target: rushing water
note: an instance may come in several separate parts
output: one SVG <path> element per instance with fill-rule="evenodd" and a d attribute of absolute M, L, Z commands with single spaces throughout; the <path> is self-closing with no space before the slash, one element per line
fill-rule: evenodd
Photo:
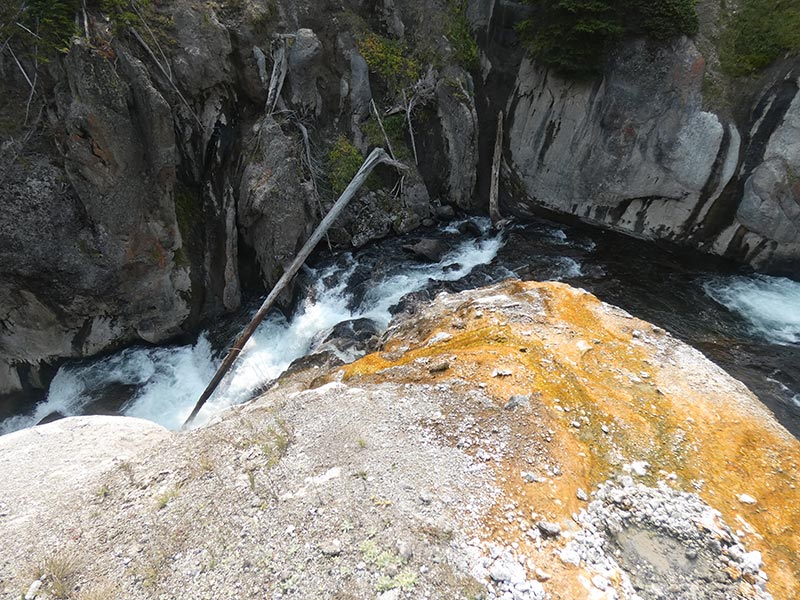
<path fill-rule="evenodd" d="M 800 283 L 789 279 L 759 275 L 751 276 L 733 276 L 712 278 L 703 283 L 703 288 L 709 296 L 746 320 L 754 333 L 775 344 L 800 344 Z"/>
<path fill-rule="evenodd" d="M 196 423 L 201 424 L 223 409 L 252 398 L 256 390 L 282 373 L 293 361 L 309 353 L 337 323 L 362 318 L 372 319 L 380 329 L 388 325 L 394 307 L 408 294 L 473 288 L 511 277 L 539 280 L 562 280 L 588 289 L 598 296 L 664 328 L 698 348 L 738 378 L 745 382 L 797 436 L 800 432 L 800 283 L 785 279 L 732 273 L 727 265 L 711 261 L 697 268 L 705 260 L 694 256 L 684 259 L 640 242 L 612 234 L 542 222 L 513 228 L 501 235 L 491 233 L 486 219 L 475 219 L 471 234 L 461 221 L 423 235 L 445 241 L 450 249 L 439 263 L 419 264 L 400 248 L 413 236 L 385 241 L 355 253 L 322 258 L 300 278 L 306 294 L 288 319 L 276 311 L 258 328 L 237 365 L 200 414 Z M 0 434 L 31 426 L 52 413 L 72 415 L 111 411 L 152 420 L 174 429 L 180 427 L 218 365 L 231 337 L 218 334 L 223 329 L 238 330 L 246 319 L 216 324 L 213 331 L 202 334 L 194 345 L 151 348 L 131 348 L 98 360 L 63 364 L 51 384 L 47 398 L 29 412 L 0 421 Z"/>
<path fill-rule="evenodd" d="M 490 264 L 503 244 L 502 235 L 490 234 L 488 220 L 475 220 L 483 235 L 476 238 L 459 234 L 452 225 L 441 232 L 449 236 L 461 235 L 439 263 L 419 264 L 401 258 L 402 254 L 394 251 L 394 264 L 379 269 L 367 268 L 370 278 L 359 283 L 359 272 L 375 261 L 374 251 L 357 258 L 348 253 L 330 263 L 307 271 L 305 279 L 310 281 L 309 292 L 289 320 L 276 311 L 262 323 L 247 345 L 234 370 L 210 399 L 195 421 L 198 426 L 223 409 L 250 399 L 254 390 L 281 374 L 293 361 L 309 352 L 316 340 L 338 323 L 359 318 L 370 319 L 384 329 L 391 318 L 390 308 L 409 293 L 421 290 L 432 281 L 456 281 L 470 274 L 476 266 Z M 0 423 L 0 434 L 31 426 L 52 413 L 68 416 L 82 414 L 102 395 L 114 391 L 127 390 L 131 396 L 120 408 L 121 413 L 154 421 L 173 429 L 180 428 L 218 366 L 221 357 L 212 348 L 207 335 L 203 333 L 195 345 L 157 348 L 131 348 L 98 361 L 67 364 L 60 369 L 51 384 L 47 398 L 30 413 L 9 418 Z"/>

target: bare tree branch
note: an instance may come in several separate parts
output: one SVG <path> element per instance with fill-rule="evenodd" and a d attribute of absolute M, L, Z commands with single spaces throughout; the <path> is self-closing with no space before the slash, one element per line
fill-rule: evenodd
<path fill-rule="evenodd" d="M 17 22 L 15 24 L 22 29 L 31 35 L 38 39 L 42 39 L 41 38 L 37 33 L 35 33 L 32 31 L 27 27 L 21 23 Z"/>
<path fill-rule="evenodd" d="M 273 60 L 273 67 L 268 90 L 268 97 L 266 107 L 267 114 L 273 113 L 279 99 L 288 69 L 287 44 L 287 38 L 281 36 L 278 48 L 272 52 Z"/>
<path fill-rule="evenodd" d="M 24 124 L 27 125 L 29 117 L 30 110 L 30 106 L 35 94 L 36 86 L 38 82 L 38 46 L 36 46 L 34 50 L 34 77 L 29 96 L 26 105 L 25 117 Z"/>
<path fill-rule="evenodd" d="M 497 128 L 491 176 L 491 182 L 489 204 L 489 212 L 492 223 L 495 228 L 502 220 L 502 216 L 499 209 L 499 194 L 500 172 L 504 131 L 504 116 L 501 110 L 498 115 L 497 124 Z"/>
<path fill-rule="evenodd" d="M 371 107 L 377 120 L 379 126 L 382 133 L 388 149 L 391 158 L 397 160 L 394 152 L 390 141 L 384 127 L 382 120 L 375 104 L 374 99 L 370 99 Z"/>
<path fill-rule="evenodd" d="M 22 65 L 14 53 L 13 49 L 10 45 L 7 46 L 10 53 L 17 66 L 23 75 L 25 79 L 29 85 L 32 89 L 35 87 L 33 83 Z"/>
<path fill-rule="evenodd" d="M 81 0 L 81 13 L 82 11 L 84 33 L 86 41 L 89 42 L 90 40 L 90 35 L 88 21 L 87 11 L 86 4 L 86 0 Z"/>
<path fill-rule="evenodd" d="M 134 0 L 131 4 L 138 17 L 149 34 L 164 61 L 164 64 L 168 79 L 173 82 L 173 77 L 170 64 L 165 54 L 152 30 L 141 12 L 136 2 Z"/>
<path fill-rule="evenodd" d="M 303 138 L 305 151 L 305 157 L 312 183 L 313 191 L 316 203 L 319 210 L 319 216 L 321 219 L 323 212 L 323 208 L 316 181 L 316 175 L 311 153 L 309 136 L 307 128 L 298 120 L 296 123 L 301 132 Z M 326 231 L 325 235 L 326 241 L 329 251 L 333 252 L 331 243 L 328 235 Z"/>

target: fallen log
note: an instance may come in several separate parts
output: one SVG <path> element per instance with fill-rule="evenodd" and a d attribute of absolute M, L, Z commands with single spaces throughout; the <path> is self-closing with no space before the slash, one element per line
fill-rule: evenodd
<path fill-rule="evenodd" d="M 247 342 L 273 306 L 277 298 L 295 276 L 313 250 L 367 179 L 374 168 L 380 164 L 386 164 L 405 171 L 406 166 L 392 159 L 383 148 L 375 148 L 365 160 L 361 167 L 342 194 L 302 248 L 290 266 L 275 285 L 254 317 L 240 335 L 197 402 L 192 412 L 184 424 L 184 429 L 191 423 L 237 360 Z"/>

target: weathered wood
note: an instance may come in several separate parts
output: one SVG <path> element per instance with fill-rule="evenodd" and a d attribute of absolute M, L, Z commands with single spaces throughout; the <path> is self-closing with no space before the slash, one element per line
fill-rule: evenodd
<path fill-rule="evenodd" d="M 412 112 L 417 95 L 412 96 L 411 101 L 407 100 L 406 90 L 403 90 L 403 98 L 405 106 L 405 114 L 410 137 L 412 144 L 412 148 L 415 165 L 419 165 L 417 149 L 412 121 Z"/>
<path fill-rule="evenodd" d="M 271 115 L 275 109 L 280 96 L 288 69 L 287 43 L 286 38 L 281 38 L 277 48 L 273 53 L 273 66 L 268 91 L 268 97 L 266 107 L 266 112 Z"/>
<path fill-rule="evenodd" d="M 390 141 L 384 127 L 382 120 L 375 104 L 374 100 L 373 98 L 370 102 L 374 114 L 387 146 L 390 155 L 392 159 L 396 159 L 396 156 L 394 152 Z"/>
<path fill-rule="evenodd" d="M 86 0 L 81 0 L 82 17 L 83 25 L 86 43 L 90 42 L 90 35 L 88 21 L 87 11 L 86 4 Z"/>
<path fill-rule="evenodd" d="M 310 140 L 308 130 L 301 122 L 297 121 L 296 124 L 300 130 L 303 138 L 305 153 L 305 157 L 311 179 L 314 196 L 316 204 L 319 210 L 319 217 L 321 218 L 323 214 L 323 208 L 316 181 L 316 174 L 311 151 Z M 332 253 L 332 246 L 327 233 L 325 235 L 327 246 Z"/>
<path fill-rule="evenodd" d="M 132 2 L 131 6 L 136 13 L 139 19 L 149 34 L 160 54 L 164 62 L 163 68 L 166 72 L 167 77 L 172 83 L 173 79 L 173 76 L 170 63 L 159 42 L 157 37 L 152 30 L 143 15 L 136 2 Z"/>
<path fill-rule="evenodd" d="M 502 153 L 504 118 L 503 112 L 501 110 L 498 115 L 496 139 L 492 166 L 490 195 L 489 202 L 489 213 L 493 225 L 497 226 L 503 219 L 499 209 L 499 193 L 500 171 Z"/>
<path fill-rule="evenodd" d="M 247 342 L 270 311 L 278 297 L 295 276 L 311 253 L 366 180 L 375 167 L 382 163 L 404 170 L 405 166 L 389 157 L 383 148 L 376 148 L 366 159 L 345 190 L 302 248 L 290 266 L 275 285 L 258 311 L 237 340 L 220 366 L 196 404 L 192 412 L 184 424 L 184 428 L 190 424 L 213 393 L 241 354 Z"/>
<path fill-rule="evenodd" d="M 9 51 L 17 67 L 18 67 L 29 86 L 30 86 L 31 90 L 35 89 L 34 85 L 27 73 L 10 46 L 8 46 Z"/>

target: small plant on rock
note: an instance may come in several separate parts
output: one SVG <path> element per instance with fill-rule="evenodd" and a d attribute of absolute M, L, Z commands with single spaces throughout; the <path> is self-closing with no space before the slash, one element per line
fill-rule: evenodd
<path fill-rule="evenodd" d="M 391 90 L 398 90 L 419 79 L 421 71 L 420 65 L 414 58 L 410 57 L 406 46 L 403 42 L 387 38 L 372 32 L 368 32 L 359 39 L 359 51 L 369 66 L 370 70 L 382 78 Z"/>
<path fill-rule="evenodd" d="M 411 571 L 404 571 L 393 577 L 382 576 L 378 579 L 377 586 L 377 591 L 382 592 L 394 589 L 399 589 L 407 591 L 412 589 L 417 585 L 418 579 L 417 574 Z"/>
<path fill-rule="evenodd" d="M 156 502 L 155 506 L 156 510 L 160 510 L 166 507 L 168 503 L 179 495 L 179 490 L 177 487 L 173 487 L 156 496 Z"/>
<path fill-rule="evenodd" d="M 792 54 L 800 51 L 800 10 L 796 0 L 745 0 L 737 11 L 731 13 L 727 18 L 721 39 L 720 58 L 723 70 L 728 74 L 734 76 L 743 76 L 755 73 L 765 68 L 784 54 Z"/>
<path fill-rule="evenodd" d="M 466 16 L 467 0 L 449 0 L 450 15 L 448 33 L 448 37 L 452 45 L 457 59 L 464 68 L 472 70 L 479 68 L 479 55 L 478 46 L 473 36 L 469 22 Z"/>
<path fill-rule="evenodd" d="M 79 556 L 73 551 L 64 550 L 50 555 L 34 568 L 32 574 L 35 579 L 45 579 L 48 591 L 54 598 L 68 598 L 73 591 L 80 566 Z"/>
<path fill-rule="evenodd" d="M 337 195 L 342 193 L 360 168 L 363 162 L 363 157 L 357 148 L 344 136 L 340 136 L 334 144 L 328 154 L 327 161 L 327 167 L 328 181 L 333 192 Z"/>

